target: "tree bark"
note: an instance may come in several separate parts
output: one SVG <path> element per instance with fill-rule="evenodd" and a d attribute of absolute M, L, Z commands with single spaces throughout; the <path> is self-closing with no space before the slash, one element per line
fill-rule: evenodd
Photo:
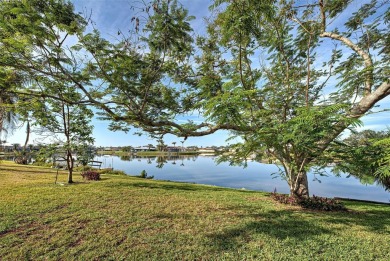
<path fill-rule="evenodd" d="M 68 175 L 68 184 L 73 183 L 73 174 L 72 176 L 73 172 L 73 160 L 71 152 L 68 149 L 67 154 L 67 159 Z"/>
<path fill-rule="evenodd" d="M 290 189 L 290 196 L 294 196 L 300 198 L 308 198 L 309 196 L 309 191 L 308 180 L 306 171 L 301 171 L 297 173 L 295 171 L 291 171 L 288 182 Z"/>
<path fill-rule="evenodd" d="M 29 141 L 29 139 L 31 130 L 30 129 L 30 122 L 31 121 L 27 120 L 26 133 L 26 138 L 25 143 L 23 149 L 25 152 Z"/>

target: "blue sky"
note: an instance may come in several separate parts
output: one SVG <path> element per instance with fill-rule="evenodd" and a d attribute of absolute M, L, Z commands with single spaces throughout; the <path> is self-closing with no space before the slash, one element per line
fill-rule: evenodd
<path fill-rule="evenodd" d="M 102 36 L 109 40 L 115 41 L 119 28 L 122 32 L 126 32 L 134 26 L 131 22 L 131 18 L 135 15 L 136 9 L 132 9 L 132 0 L 73 0 L 76 11 L 91 14 L 91 18 L 95 23 L 95 27 L 102 31 Z M 112 132 L 108 130 L 108 122 L 101 121 L 93 119 L 94 130 L 93 134 L 96 146 L 140 146 L 148 144 L 157 144 L 154 140 L 149 139 L 147 135 L 140 137 L 132 134 L 134 131 L 128 133 L 118 132 Z M 203 32 L 205 27 L 204 17 L 210 16 L 209 7 L 212 1 L 206 0 L 182 0 L 181 3 L 189 10 L 189 14 L 197 17 L 192 22 L 194 33 L 198 34 Z M 191 137 L 186 140 L 184 144 L 186 146 L 196 145 L 198 146 L 223 145 L 227 143 L 225 141 L 229 133 L 225 131 L 221 131 L 214 134 L 203 137 Z M 390 112 L 373 114 L 363 117 L 364 126 L 358 129 L 371 129 L 378 130 L 385 129 L 388 125 L 390 128 Z M 11 136 L 9 135 L 7 141 L 10 143 L 24 143 L 25 133 L 23 126 Z M 183 139 L 175 137 L 171 135 L 167 135 L 164 140 L 168 144 L 175 142 L 179 145 Z M 390 108 L 390 96 L 379 103 L 380 107 L 379 109 Z M 42 142 L 49 143 L 47 139 L 42 141 L 38 136 L 33 134 L 30 141 L 35 143 Z M 202 121 L 201 115 L 193 115 L 191 119 L 195 121 Z M 340 26 L 342 21 L 336 19 L 331 26 Z M 354 5 L 350 7 L 350 13 L 358 6 Z M 367 1 L 361 1 L 362 3 Z"/>

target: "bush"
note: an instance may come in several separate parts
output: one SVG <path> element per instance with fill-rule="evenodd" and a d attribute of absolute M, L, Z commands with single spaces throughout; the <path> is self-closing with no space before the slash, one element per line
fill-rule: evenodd
<path fill-rule="evenodd" d="M 273 192 L 271 195 L 272 198 L 277 201 L 283 204 L 295 205 L 299 205 L 299 199 L 296 197 L 283 194 L 280 194 Z"/>
<path fill-rule="evenodd" d="M 86 170 L 88 171 L 83 171 L 81 174 L 84 179 L 87 180 L 100 180 L 100 173 L 96 172 L 98 171 Z"/>
<path fill-rule="evenodd" d="M 347 210 L 343 203 L 337 200 L 324 197 L 320 197 L 313 195 L 313 197 L 305 198 L 300 198 L 283 194 L 279 194 L 275 192 L 273 192 L 272 194 L 271 192 L 271 197 L 275 200 L 281 203 L 286 204 L 300 206 L 303 208 L 308 209 L 318 210 L 325 211 L 345 211 Z"/>
<path fill-rule="evenodd" d="M 327 211 L 345 211 L 347 210 L 344 205 L 344 204 L 337 200 L 329 198 L 324 197 L 320 197 L 313 195 L 313 197 L 309 198 L 305 198 L 300 201 L 300 205 L 304 208 L 320 210 Z"/>
<path fill-rule="evenodd" d="M 155 177 L 153 176 L 148 176 L 148 174 L 147 173 L 144 169 L 139 176 L 136 177 L 147 179 L 152 179 Z"/>
<path fill-rule="evenodd" d="M 27 156 L 19 156 L 15 157 L 14 161 L 16 164 L 27 165 L 28 163 L 28 161 Z"/>

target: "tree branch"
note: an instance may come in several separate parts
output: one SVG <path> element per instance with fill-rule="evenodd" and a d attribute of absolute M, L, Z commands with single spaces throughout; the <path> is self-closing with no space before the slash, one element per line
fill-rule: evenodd
<path fill-rule="evenodd" d="M 347 38 L 343 36 L 333 32 L 322 32 L 319 37 L 325 37 L 340 41 L 348 47 L 352 49 L 354 51 L 360 56 L 361 56 L 364 62 L 368 74 L 366 78 L 364 95 L 366 95 L 370 94 L 372 90 L 373 80 L 373 63 L 371 58 L 369 54 L 367 53 L 357 45 L 355 44 Z"/>
<path fill-rule="evenodd" d="M 390 94 L 390 78 L 381 84 L 375 91 L 368 95 L 362 98 L 359 103 L 354 106 L 346 116 L 348 118 L 357 119 L 361 117 L 374 106 L 377 102 L 386 97 Z M 345 130 L 348 126 L 345 121 L 340 121 L 334 125 L 333 131 L 326 137 L 317 144 L 319 149 L 320 153 L 324 151 L 333 140 Z"/>

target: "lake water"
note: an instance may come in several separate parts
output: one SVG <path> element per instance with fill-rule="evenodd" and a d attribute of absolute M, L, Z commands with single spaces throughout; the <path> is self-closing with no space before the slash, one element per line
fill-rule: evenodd
<path fill-rule="evenodd" d="M 102 161 L 102 166 L 107 168 L 112 167 L 117 170 L 121 170 L 130 175 L 139 175 L 143 169 L 150 176 L 154 176 L 154 179 L 196 183 L 239 189 L 257 190 L 271 192 L 275 190 L 280 193 L 289 193 L 287 182 L 277 175 L 270 175 L 273 173 L 277 173 L 279 169 L 276 165 L 253 162 L 248 162 L 248 167 L 244 168 L 235 166 L 231 166 L 227 163 L 222 163 L 216 166 L 215 157 L 196 156 L 188 157 L 178 157 L 164 158 L 160 157 L 140 158 L 135 158 L 111 156 L 98 156 L 93 160 Z M 390 194 L 380 184 L 367 185 L 361 184 L 359 180 L 354 177 L 347 178 L 347 174 L 340 177 L 332 175 L 329 168 L 327 170 L 328 176 L 321 176 L 310 173 L 308 174 L 310 195 L 329 197 L 339 197 L 377 201 L 390 203 Z"/>

